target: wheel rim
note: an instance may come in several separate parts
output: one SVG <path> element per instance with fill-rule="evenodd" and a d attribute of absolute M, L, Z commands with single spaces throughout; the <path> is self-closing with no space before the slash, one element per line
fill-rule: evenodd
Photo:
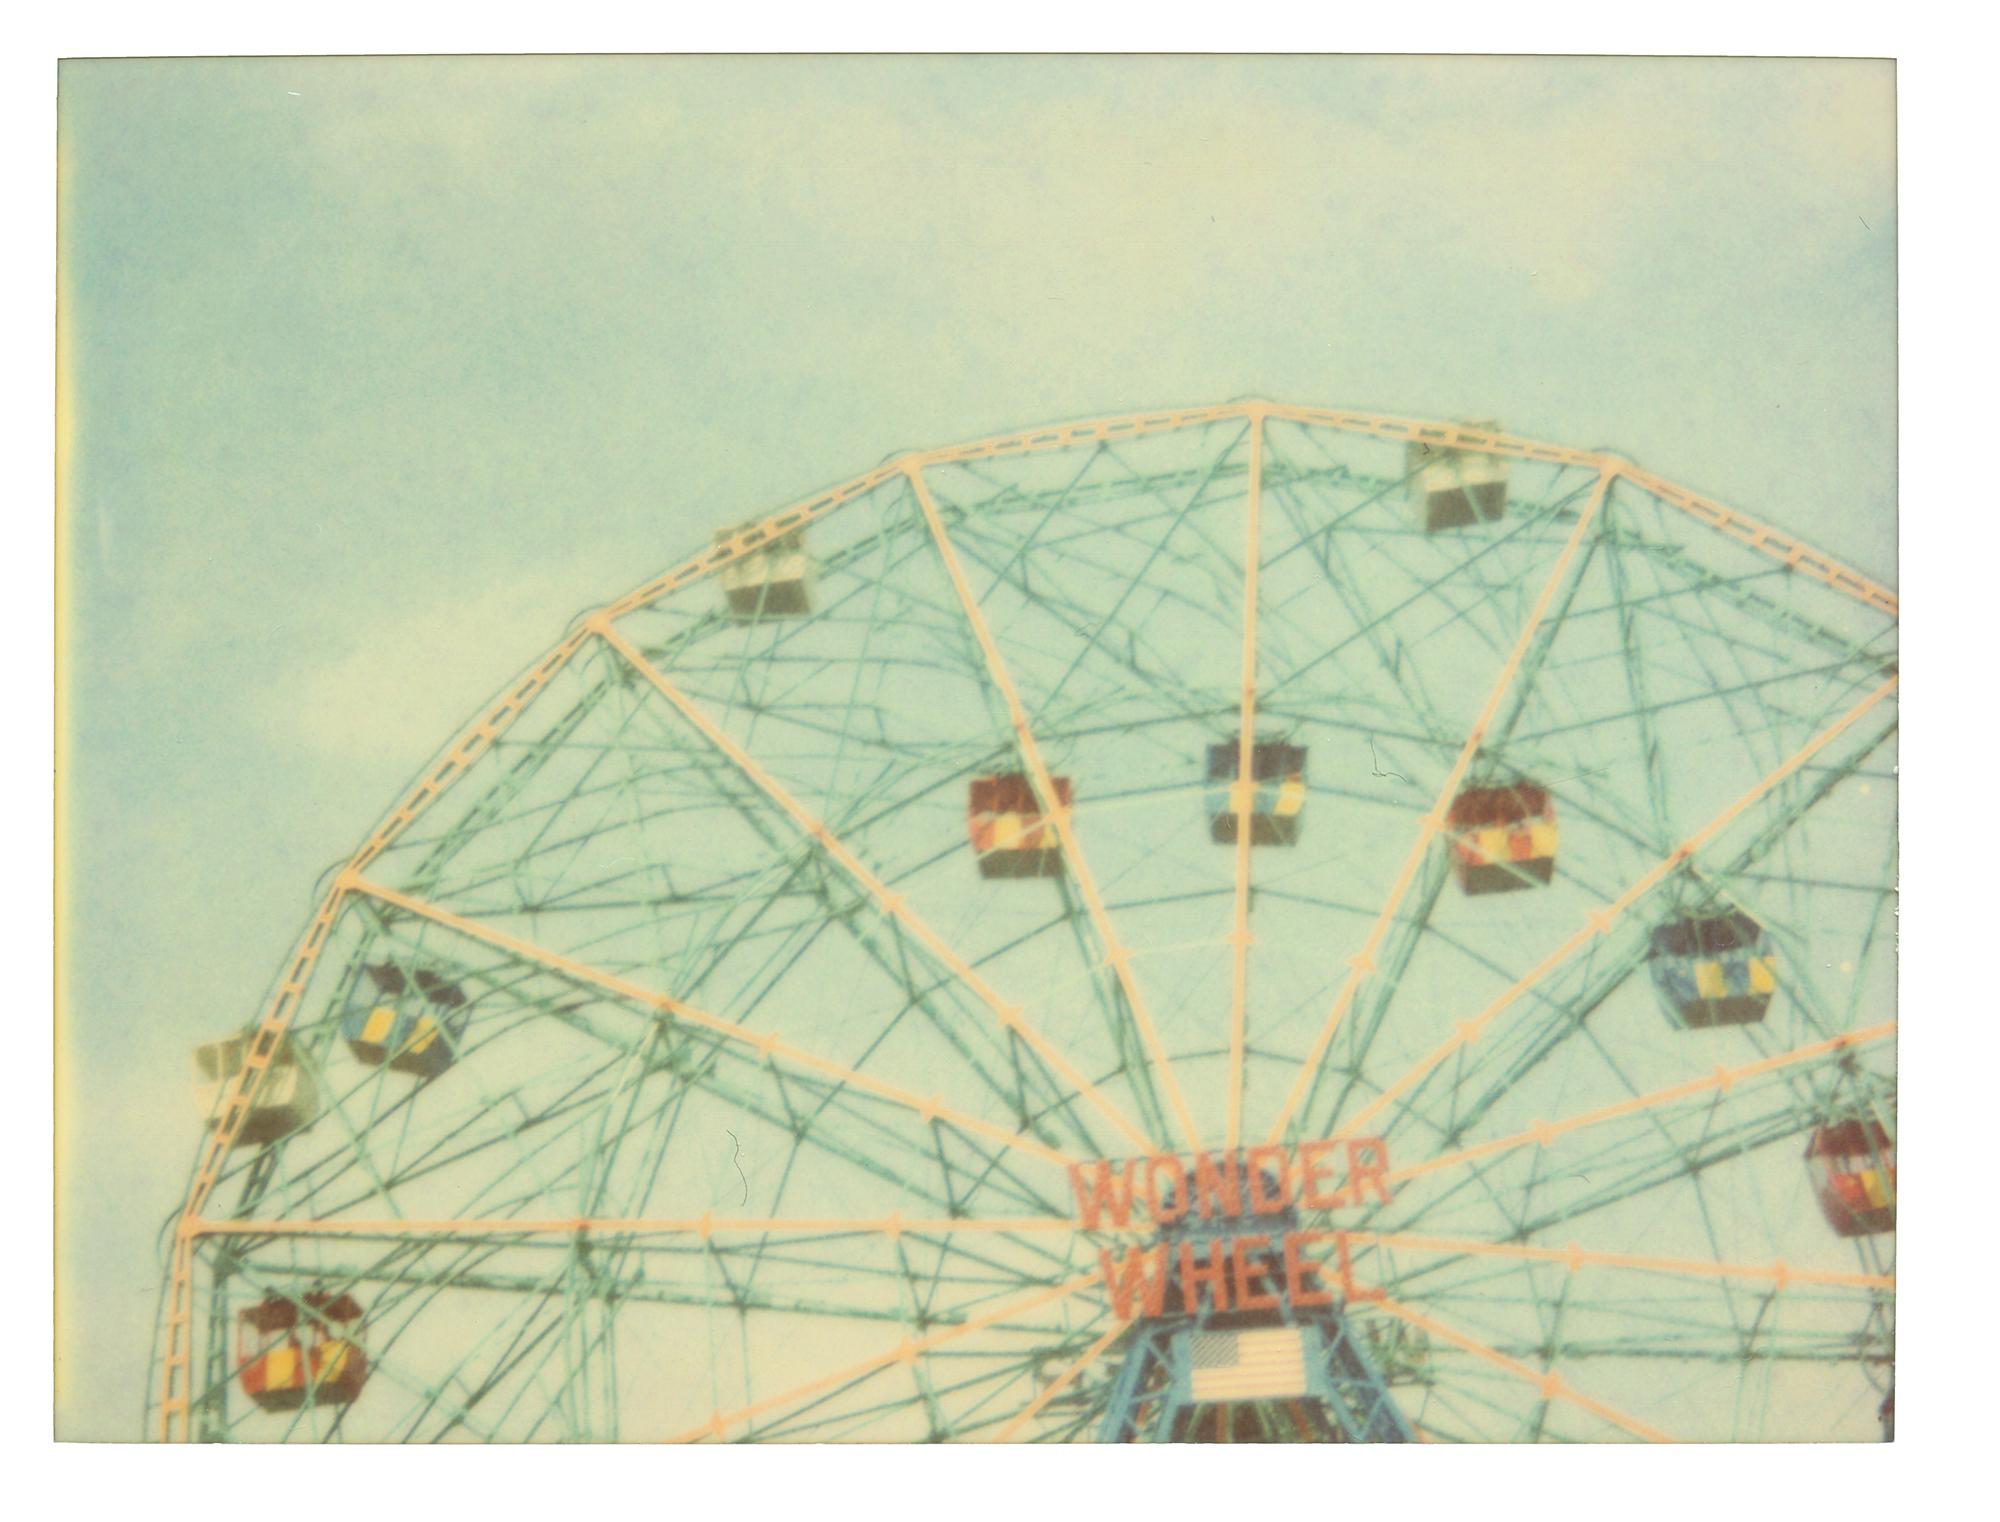
<path fill-rule="evenodd" d="M 1099 1255 L 1148 1247 L 1146 1231 L 1083 1231 L 1068 1166 L 1276 1145 L 1380 1136 L 1394 1198 L 1316 1214 L 1369 1292 L 1339 1313 L 1415 1436 L 1462 1439 L 1812 1436 L 1870 1414 L 1893 1353 L 1893 1235 L 1829 1231 L 1800 1152 L 1815 1128 L 1863 1115 L 1893 1135 L 1894 598 L 1848 569 L 1611 458 L 1465 430 L 1253 404 L 1082 424 L 905 458 L 753 526 L 589 618 L 478 718 L 340 873 L 226 1082 L 173 1235 L 151 1421 L 165 1435 L 322 1438 L 1065 1438 L 1101 1434 L 1144 1337 L 1211 1325 L 1119 1322 Z M 235 1327 L 245 1306 L 338 1290 L 365 1302 L 366 1391 L 309 1388 L 282 1417 L 244 1398 Z M 1756 1017 L 1689 1030 L 1665 1016 L 1650 931 L 1676 916 L 1753 918 L 1777 977 Z M 1454 871 L 1460 795 L 1530 785 L 1554 797 L 1548 881 L 1518 852 L 1486 893 Z M 992 878 L 975 870 L 967 788 L 1008 776 L 1040 806 L 1034 871 Z M 1504 512 L 1428 529 L 1423 491 L 1438 458 L 1506 475 Z M 353 1042 L 388 965 L 464 997 L 396 1012 L 367 1062 Z M 1298 747 L 1304 801 L 1289 842 L 1276 824 L 1288 772 L 1264 746 Z"/>

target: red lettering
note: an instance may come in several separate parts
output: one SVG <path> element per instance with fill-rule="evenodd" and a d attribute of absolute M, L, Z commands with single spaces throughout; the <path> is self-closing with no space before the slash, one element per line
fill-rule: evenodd
<path fill-rule="evenodd" d="M 1270 1246 L 1270 1238 L 1262 1235 L 1244 1235 L 1232 1240 L 1232 1266 L 1234 1271 L 1236 1302 L 1240 1309 L 1275 1309 L 1280 1303 L 1278 1295 L 1257 1293 L 1253 1285 L 1270 1275 L 1269 1261 L 1262 1258 L 1261 1250 Z M 1253 1251 L 1259 1252 L 1259 1261 L 1253 1266 L 1248 1259 Z"/>
<path fill-rule="evenodd" d="M 1086 1230 L 1131 1228 L 1136 1202 L 1154 1225 L 1168 1225 L 1187 1218 L 1222 1219 L 1281 1214 L 1295 1205 L 1319 1212 L 1393 1200 L 1388 1150 L 1382 1137 L 1308 1140 L 1294 1148 L 1267 1144 L 1240 1151 L 1196 1152 L 1191 1163 L 1176 1154 L 1155 1154 L 1118 1164 L 1102 1160 L 1068 1165 L 1080 1226 Z M 1345 1188 L 1333 1188 L 1335 1151 L 1345 1148 Z"/>
<path fill-rule="evenodd" d="M 1353 1277 L 1348 1233 L 1335 1233 L 1339 1275 L 1345 1299 L 1349 1301 L 1369 1301 L 1385 1299 L 1384 1293 L 1380 1288 L 1364 1289 L 1357 1287 Z"/>
<path fill-rule="evenodd" d="M 1127 1163 L 1120 1177 L 1109 1162 L 1100 1161 L 1093 1164 L 1095 1176 L 1086 1189 L 1084 1165 L 1076 1163 L 1070 1164 L 1069 1171 L 1079 1210 L 1080 1224 L 1087 1230 L 1095 1230 L 1107 1208 L 1114 1224 L 1122 1228 L 1130 1225 L 1133 1190 L 1133 1163 Z"/>
<path fill-rule="evenodd" d="M 1188 1212 L 1187 1172 L 1179 1157 L 1171 1155 L 1157 1155 L 1148 1158 L 1144 1180 L 1144 1199 L 1150 1215 L 1156 1223 L 1165 1224 L 1178 1220 Z M 1169 1200 L 1163 1204 L 1159 1194 L 1158 1179 L 1163 1168 L 1172 1171 L 1172 1185 Z"/>
<path fill-rule="evenodd" d="M 1335 1298 L 1331 1291 L 1324 1289 L 1308 1289 L 1310 1282 L 1321 1274 L 1323 1265 L 1302 1255 L 1304 1248 L 1314 1242 L 1325 1239 L 1325 1233 L 1306 1232 L 1287 1235 L 1284 1252 L 1287 1291 L 1293 1306 L 1315 1306 L 1332 1304 Z"/>
<path fill-rule="evenodd" d="M 1199 1288 L 1205 1284 L 1209 1287 L 1215 1311 L 1229 1310 L 1228 1277 L 1228 1262 L 1220 1241 L 1210 1244 L 1210 1264 L 1201 1270 L 1195 1267 L 1193 1244 L 1184 1242 L 1180 1245 L 1180 1269 L 1184 1306 L 1187 1313 L 1194 1314 L 1199 1310 Z"/>
<path fill-rule="evenodd" d="M 1167 1276 L 1164 1244 L 1149 1249 L 1129 1248 L 1122 1264 L 1115 1268 L 1109 1249 L 1100 1249 L 1101 1268 L 1115 1316 L 1123 1322 L 1135 1318 L 1135 1300 L 1149 1317 L 1163 1314 Z"/>
<path fill-rule="evenodd" d="M 1346 1195 L 1339 1191 L 1324 1194 L 1319 1187 L 1322 1181 L 1330 1176 L 1330 1169 L 1323 1169 L 1320 1162 L 1340 1144 L 1330 1140 L 1321 1139 L 1302 1143 L 1298 1149 L 1301 1203 L 1307 1210 L 1324 1211 L 1336 1209 L 1347 1203 Z"/>
<path fill-rule="evenodd" d="M 1236 1170 L 1236 1159 L 1233 1153 L 1222 1153 L 1220 1169 L 1209 1153 L 1196 1153 L 1194 1161 L 1194 1190 L 1202 1214 L 1206 1216 L 1239 1216 L 1242 1212 L 1242 1201 Z"/>
<path fill-rule="evenodd" d="M 1366 1184 L 1373 1184 L 1382 1203 L 1391 1203 L 1392 1196 L 1388 1181 L 1388 1156 L 1385 1141 L 1380 1137 L 1350 1139 L 1347 1143 L 1348 1180 L 1352 1203 L 1360 1204 Z"/>
<path fill-rule="evenodd" d="M 1252 1210 L 1258 1214 L 1274 1214 L 1286 1209 L 1293 1203 L 1289 1152 L 1281 1146 L 1258 1146 L 1249 1150 L 1246 1166 L 1250 1187 Z M 1267 1169 L 1266 1160 L 1274 1165 Z"/>

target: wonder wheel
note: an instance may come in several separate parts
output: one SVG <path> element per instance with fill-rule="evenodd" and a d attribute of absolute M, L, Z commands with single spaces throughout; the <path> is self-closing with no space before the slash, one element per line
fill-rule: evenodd
<path fill-rule="evenodd" d="M 467 724 L 335 874 L 267 998 L 239 1031 L 190 1031 L 203 1132 L 185 1200 L 170 1219 L 148 1432 L 210 1440 L 1774 1439 L 1874 1435 L 1893 1360 L 1896 597 L 1800 542 L 1614 456 L 1458 425 L 1250 402 L 1086 422 L 901 456 L 768 517 L 718 502 L 711 545 L 580 621 Z"/>

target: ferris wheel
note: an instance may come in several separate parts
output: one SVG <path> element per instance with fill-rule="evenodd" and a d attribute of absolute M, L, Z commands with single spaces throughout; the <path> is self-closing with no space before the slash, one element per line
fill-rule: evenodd
<path fill-rule="evenodd" d="M 260 1010 L 194 1053 L 201 1136 L 185 1200 L 168 1221 L 147 1433 L 210 1440 L 1701 1440 L 1872 1436 L 1893 1371 L 1896 596 L 1802 543 L 1612 455 L 1440 424 L 1254 401 L 1091 421 L 903 455 L 774 515 L 731 523 L 686 563 L 591 613 L 474 717 L 336 873 Z"/>

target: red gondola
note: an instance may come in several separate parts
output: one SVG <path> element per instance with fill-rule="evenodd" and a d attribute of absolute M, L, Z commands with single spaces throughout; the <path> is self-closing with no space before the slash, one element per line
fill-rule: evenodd
<path fill-rule="evenodd" d="M 1805 1154 L 1820 1207 L 1834 1230 L 1845 1237 L 1891 1231 L 1895 1225 L 1896 1170 L 1894 1142 L 1879 1123 L 1851 1119 L 1817 1128 Z"/>
<path fill-rule="evenodd" d="M 1060 836 L 1052 824 L 1044 822 L 1042 806 L 1029 779 L 1021 772 L 976 778 L 969 784 L 968 829 L 982 878 L 1058 877 L 1064 872 Z M 1051 777 L 1059 803 L 1067 809 L 1073 796 L 1069 777 Z"/>
<path fill-rule="evenodd" d="M 243 1310 L 239 1315 L 237 1358 L 241 1388 L 262 1410 L 293 1411 L 304 1405 L 346 1405 L 358 1396 L 367 1378 L 368 1360 L 354 1339 L 362 1308 L 348 1295 L 313 1290 L 300 1302 L 273 1296 Z M 302 1319 L 306 1329 L 303 1340 L 299 1331 Z"/>
<path fill-rule="evenodd" d="M 1559 840 L 1554 803 L 1546 789 L 1527 781 L 1510 785 L 1466 788 L 1453 801 L 1446 820 L 1452 836 L 1453 867 L 1463 891 L 1470 895 L 1506 891 L 1551 882 Z"/>

